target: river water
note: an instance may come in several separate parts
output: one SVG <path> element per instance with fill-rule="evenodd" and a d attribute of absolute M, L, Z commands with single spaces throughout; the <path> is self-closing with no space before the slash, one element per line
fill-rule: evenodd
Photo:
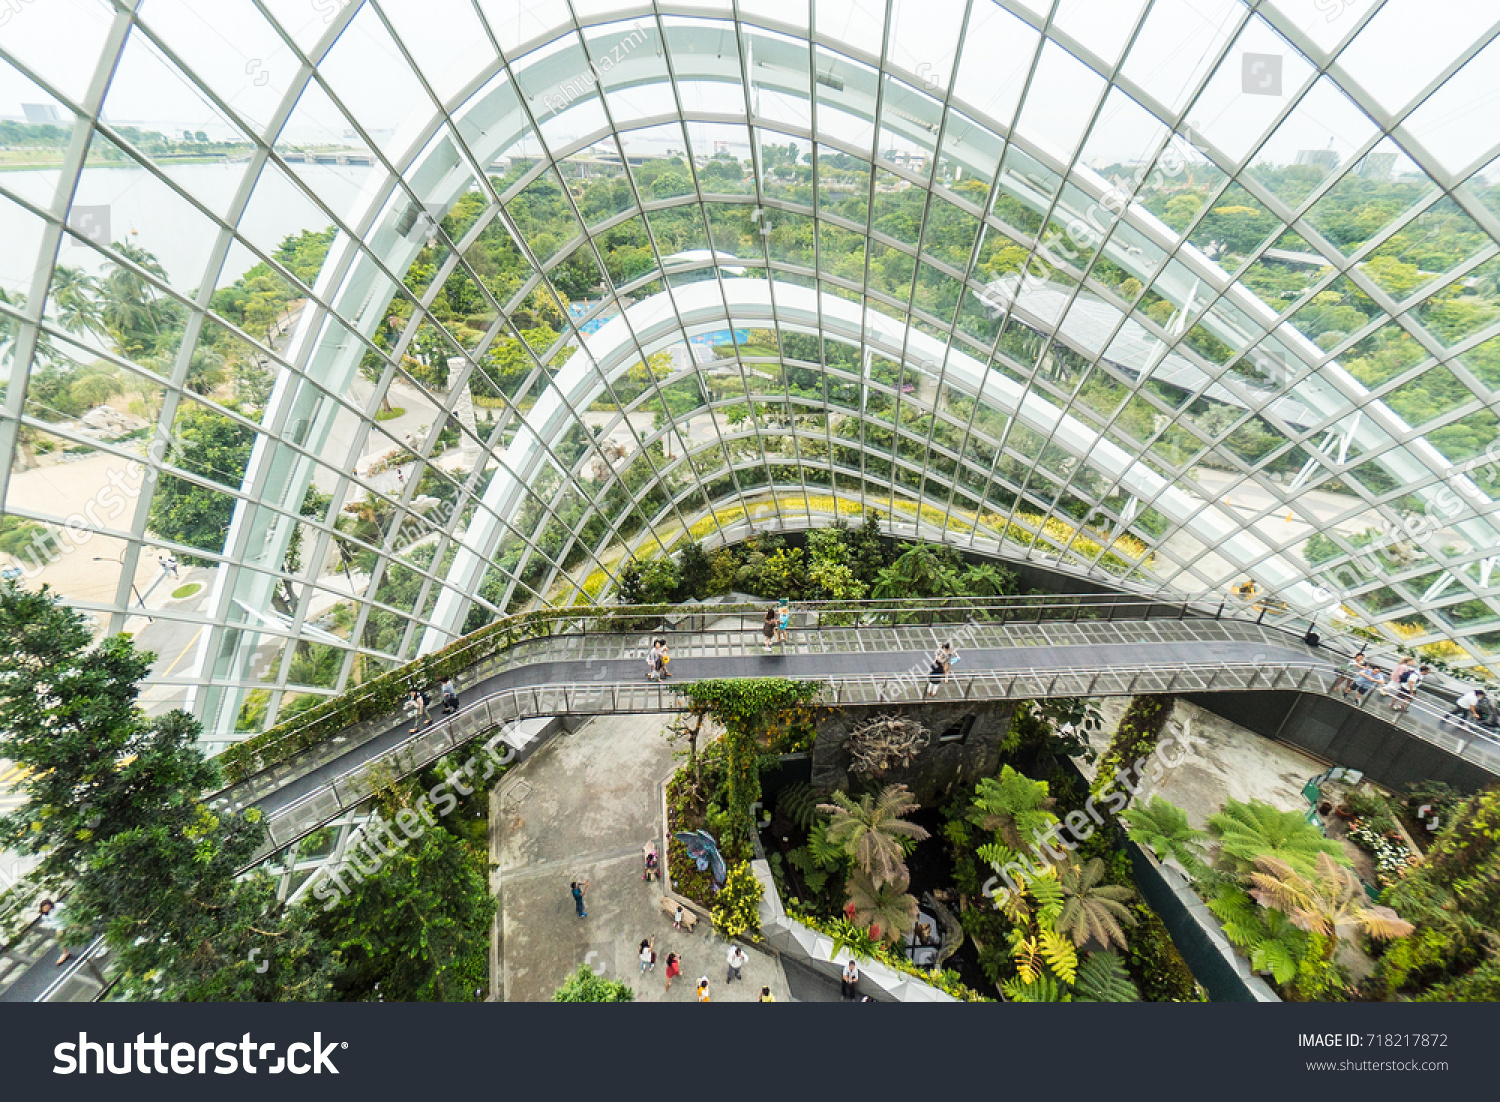
<path fill-rule="evenodd" d="M 174 287 L 186 294 L 201 284 L 213 238 L 213 225 L 196 214 L 184 218 L 184 204 L 141 167 L 87 168 L 81 176 L 74 206 L 108 207 L 110 238 L 115 241 L 129 241 L 153 253 L 166 269 Z M 56 169 L 0 172 L 0 288 L 26 293 L 37 261 L 43 223 L 2 195 L 9 190 L 39 205 L 49 207 L 61 173 Z M 267 169 L 244 216 L 241 232 L 261 249 L 269 250 L 288 235 L 327 228 L 330 218 L 280 174 Z M 247 169 L 246 163 L 173 165 L 165 169 L 166 175 L 221 217 L 229 207 Z M 296 165 L 296 173 L 333 210 L 346 217 L 372 169 L 361 166 Z M 101 254 L 66 237 L 58 262 L 96 274 L 105 266 Z M 258 261 L 242 244 L 234 245 L 216 286 L 230 284 Z"/>

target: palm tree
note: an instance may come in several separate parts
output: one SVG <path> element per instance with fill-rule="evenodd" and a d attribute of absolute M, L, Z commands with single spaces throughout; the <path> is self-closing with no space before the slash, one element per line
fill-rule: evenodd
<path fill-rule="evenodd" d="M 1409 935 L 1416 928 L 1390 907 L 1369 905 L 1351 870 L 1338 864 L 1330 854 L 1319 853 L 1310 875 L 1305 875 L 1288 862 L 1272 856 L 1261 856 L 1255 860 L 1256 871 L 1250 874 L 1252 897 L 1262 906 L 1283 912 L 1296 927 L 1325 938 L 1324 959 L 1331 958 L 1336 950 L 1340 927 L 1355 926 L 1364 934 L 1380 940 L 1391 940 Z"/>
<path fill-rule="evenodd" d="M 1153 796 L 1146 805 L 1136 807 L 1120 813 L 1128 827 L 1127 833 L 1131 840 L 1151 849 L 1159 860 L 1173 860 L 1194 880 L 1204 871 L 1204 844 L 1209 835 L 1191 827 L 1184 811 L 1159 796 Z"/>
<path fill-rule="evenodd" d="M 1129 887 L 1102 883 L 1105 867 L 1102 858 L 1095 857 L 1083 865 L 1069 864 L 1058 868 L 1058 881 L 1064 896 L 1063 906 L 1053 923 L 1057 932 L 1071 937 L 1074 944 L 1081 947 L 1092 939 L 1107 947 L 1114 943 L 1124 950 L 1127 946 L 1122 924 L 1132 927 L 1138 921 L 1126 905 L 1136 895 Z"/>
<path fill-rule="evenodd" d="M 864 871 L 856 871 L 846 885 L 848 903 L 846 911 L 853 922 L 869 931 L 872 938 L 894 942 L 915 924 L 919 911 L 917 899 L 908 893 L 909 878 L 904 874 L 883 884 L 877 884 Z"/>
<path fill-rule="evenodd" d="M 58 322 L 64 329 L 75 334 L 87 331 L 96 331 L 102 328 L 102 318 L 98 298 L 100 287 L 97 280 L 80 269 L 59 265 L 54 270 L 49 296 L 55 308 Z"/>
<path fill-rule="evenodd" d="M 930 837 L 927 830 L 901 817 L 921 808 L 904 783 L 885 786 L 877 798 L 865 793 L 857 803 L 841 792 L 833 793 L 833 804 L 819 804 L 819 810 L 832 816 L 826 834 L 828 841 L 840 846 L 871 879 L 876 886 L 907 878 L 901 839 L 908 838 L 918 842 Z"/>
<path fill-rule="evenodd" d="M 1241 876 L 1253 871 L 1258 858 L 1265 856 L 1285 861 L 1302 874 L 1311 874 L 1319 854 L 1327 854 L 1340 864 L 1349 864 L 1339 843 L 1327 839 L 1298 812 L 1279 810 L 1259 801 L 1242 802 L 1230 800 L 1223 809 L 1208 820 L 1209 831 L 1218 839 L 1219 847 L 1216 864 L 1224 870 Z"/>

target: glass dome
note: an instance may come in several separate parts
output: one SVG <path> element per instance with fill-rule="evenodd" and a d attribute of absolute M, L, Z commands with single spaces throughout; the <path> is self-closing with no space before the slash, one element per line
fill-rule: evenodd
<path fill-rule="evenodd" d="M 799 531 L 877 510 L 891 529 L 1141 592 L 1268 594 L 1294 615 L 1374 632 L 1457 666 L 1500 670 L 1500 186 L 1500 23 L 1487 3 L 1192 0 L 715 0 L 620 5 L 596 0 L 215 0 L 41 0 L 0 10 L 0 450 L 0 563 L 158 653 L 146 704 L 195 710 L 219 746 L 511 611 L 606 599 L 623 562 L 772 529 Z"/>

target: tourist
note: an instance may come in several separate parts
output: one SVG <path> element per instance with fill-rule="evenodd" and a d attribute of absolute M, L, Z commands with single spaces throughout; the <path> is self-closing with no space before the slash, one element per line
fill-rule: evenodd
<path fill-rule="evenodd" d="M 425 690 L 414 686 L 409 693 L 408 709 L 413 715 L 413 727 L 409 729 L 409 733 L 414 733 L 423 726 L 431 726 L 434 722 L 428 711 L 429 698 Z"/>
<path fill-rule="evenodd" d="M 929 682 L 928 695 L 935 695 L 939 687 L 948 677 L 951 665 L 956 657 L 953 651 L 951 643 L 944 642 L 935 653 L 929 675 Z"/>
<path fill-rule="evenodd" d="M 1344 691 L 1343 696 L 1347 699 L 1349 692 L 1353 691 L 1363 700 L 1364 696 L 1372 689 L 1385 681 L 1385 676 L 1382 671 L 1372 665 L 1367 664 L 1357 672 L 1349 689 Z"/>
<path fill-rule="evenodd" d="M 654 948 L 654 938 L 641 941 L 639 953 L 640 970 L 642 974 L 654 969 L 656 961 L 656 954 Z"/>
<path fill-rule="evenodd" d="M 646 852 L 642 879 L 647 882 L 659 879 L 659 865 L 657 853 L 654 846 Z"/>
<path fill-rule="evenodd" d="M 66 924 L 62 907 L 49 898 L 42 900 L 39 907 L 41 926 L 53 934 L 61 954 L 55 963 L 61 965 L 71 958 L 72 954 L 65 936 Z"/>
<path fill-rule="evenodd" d="M 674 951 L 668 955 L 665 968 L 665 991 L 669 992 L 674 979 L 681 975 L 681 959 Z"/>
<path fill-rule="evenodd" d="M 857 999 L 860 973 L 855 960 L 851 957 L 845 966 L 841 975 L 841 998 L 851 1001 Z"/>
<path fill-rule="evenodd" d="M 774 646 L 779 621 L 777 609 L 769 606 L 766 611 L 762 626 L 764 645 L 768 650 Z"/>
<path fill-rule="evenodd" d="M 1366 667 L 1366 661 L 1362 651 L 1353 656 L 1349 663 L 1339 667 L 1336 677 L 1330 689 L 1330 693 L 1344 693 L 1348 691 L 1359 671 Z"/>
<path fill-rule="evenodd" d="M 783 597 L 780 601 L 780 605 L 776 628 L 776 641 L 784 646 L 788 641 L 788 633 L 791 615 L 790 606 L 787 598 Z"/>
<path fill-rule="evenodd" d="M 571 883 L 571 894 L 573 898 L 578 918 L 582 919 L 588 917 L 584 905 L 584 894 L 588 887 L 589 881 L 585 880 L 581 882 L 575 881 Z"/>
<path fill-rule="evenodd" d="M 1452 711 L 1444 717 L 1442 722 L 1465 721 L 1477 726 L 1486 726 L 1490 724 L 1494 715 L 1493 706 L 1482 689 L 1474 688 L 1459 696 Z"/>
<path fill-rule="evenodd" d="M 459 699 L 456 689 L 453 685 L 451 677 L 445 676 L 440 680 L 440 692 L 444 714 L 449 715 L 456 713 L 459 709 Z"/>
<path fill-rule="evenodd" d="M 679 902 L 675 909 L 673 924 L 674 930 L 682 930 L 685 917 L 683 906 Z"/>
<path fill-rule="evenodd" d="M 763 986 L 757 1001 L 763 1003 L 772 1003 L 776 1001 L 768 986 Z"/>
<path fill-rule="evenodd" d="M 1423 665 L 1418 669 L 1409 669 L 1400 682 L 1395 699 L 1391 705 L 1391 711 L 1402 712 L 1408 710 L 1415 696 L 1417 689 L 1430 671 L 1430 666 Z"/>
<path fill-rule="evenodd" d="M 736 980 L 743 980 L 742 969 L 749 957 L 738 944 L 731 944 L 727 957 L 728 965 L 728 973 L 726 979 L 726 985 Z"/>
<path fill-rule="evenodd" d="M 710 982 L 707 976 L 702 976 L 696 984 L 697 1001 L 704 1003 L 710 1002 Z"/>
<path fill-rule="evenodd" d="M 654 638 L 646 659 L 648 668 L 648 679 L 655 681 L 659 678 L 660 668 L 660 649 L 662 645 L 662 641 Z"/>
<path fill-rule="evenodd" d="M 1386 687 L 1381 691 L 1385 695 L 1395 695 L 1408 676 L 1416 670 L 1416 661 L 1410 657 L 1402 657 L 1387 680 Z"/>
<path fill-rule="evenodd" d="M 666 640 L 658 640 L 659 647 L 657 658 L 657 671 L 659 679 L 664 680 L 672 676 L 667 668 L 670 661 L 670 655 Z"/>

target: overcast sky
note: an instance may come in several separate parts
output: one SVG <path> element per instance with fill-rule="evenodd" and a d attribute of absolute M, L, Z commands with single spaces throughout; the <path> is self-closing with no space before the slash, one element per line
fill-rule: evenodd
<path fill-rule="evenodd" d="M 1259 17 L 1245 25 L 1241 0 L 1157 0 L 1122 71 L 1168 108 L 1179 110 L 1221 52 L 1225 59 L 1188 118 L 1232 156 L 1245 156 L 1313 69 Z M 893 62 L 1006 123 L 1012 118 L 1036 53 L 1038 34 L 990 0 L 977 0 L 957 56 L 964 0 L 896 0 L 888 50 Z M 165 44 L 256 128 L 267 128 L 297 71 L 291 52 L 250 0 L 145 0 L 140 15 Z M 1400 111 L 1468 45 L 1490 36 L 1500 8 L 1493 0 L 1389 0 L 1345 52 L 1341 63 L 1388 111 Z M 3 0 L 0 4 L 0 47 L 71 98 L 85 97 L 103 49 L 113 10 L 101 0 Z M 368 130 L 386 132 L 431 109 L 385 22 L 366 4 L 323 63 L 325 78 Z M 442 97 L 451 96 L 495 59 L 472 0 L 387 0 L 380 6 L 396 35 Z M 1438 164 L 1455 171 L 1500 140 L 1500 41 L 1488 45 L 1411 118 L 1411 124 Z M 233 128 L 145 35 L 135 34 L 113 76 L 104 114 L 109 121 L 233 136 Z M 1051 44 L 1042 51 L 1018 125 L 1023 133 L 1061 154 L 1075 147 L 1098 108 L 1105 82 L 1061 49 Z M 1375 131 L 1372 122 L 1327 78 L 1317 82 L 1267 144 L 1261 158 L 1288 163 L 1299 149 L 1332 147 L 1344 157 Z M 1117 61 L 1136 25 L 1145 0 L 1063 0 L 1056 24 L 1109 65 Z M 1161 126 L 1126 95 L 1109 94 L 1083 152 L 1087 164 L 1136 159 L 1153 145 Z M 1379 0 L 1277 0 L 1273 5 L 1320 48 L 1333 47 Z M 479 0 L 477 5 L 505 50 L 569 19 L 563 0 L 521 3 Z M 883 36 L 883 4 L 867 0 L 818 0 L 816 26 L 836 40 L 878 53 Z M 339 13 L 340 0 L 266 0 L 265 5 L 302 49 L 315 50 Z M 344 141 L 348 124 L 320 90 L 308 93 L 282 132 L 287 141 Z M 46 91 L 0 62 L 0 116 L 19 117 L 23 103 L 52 103 Z M 1282 94 L 1247 94 L 1242 86 L 1245 53 L 1278 56 Z M 807 23 L 805 0 L 744 0 L 742 11 Z M 580 0 L 579 15 L 608 9 L 600 0 Z M 630 33 L 625 24 L 594 40 Z M 1044 0 L 1016 0 L 1044 12 Z M 570 136 L 561 124 L 553 138 Z"/>

